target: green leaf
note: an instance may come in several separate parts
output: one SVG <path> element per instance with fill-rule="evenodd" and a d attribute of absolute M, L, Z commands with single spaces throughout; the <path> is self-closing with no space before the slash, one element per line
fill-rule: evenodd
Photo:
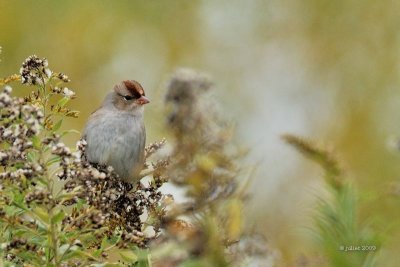
<path fill-rule="evenodd" d="M 102 241 L 101 244 L 101 245 L 100 249 L 103 250 L 105 249 L 108 243 L 108 238 L 109 237 L 105 236 Z"/>
<path fill-rule="evenodd" d="M 102 249 L 98 249 L 93 252 L 93 256 L 98 258 L 99 256 L 100 258 L 102 251 L 103 253 Z"/>
<path fill-rule="evenodd" d="M 120 251 L 120 253 L 119 253 L 123 260 L 129 263 L 133 263 L 137 262 L 138 258 L 136 254 L 132 251 L 128 250 L 122 250 L 124 251 Z"/>
<path fill-rule="evenodd" d="M 41 207 L 36 207 L 33 209 L 33 213 L 43 221 L 43 222 L 48 223 L 49 221 L 49 215 L 47 211 Z"/>
<path fill-rule="evenodd" d="M 27 156 L 28 161 L 33 162 L 34 162 L 37 157 L 37 154 L 34 152 L 29 152 L 28 151 Z"/>
<path fill-rule="evenodd" d="M 70 133 L 74 133 L 78 135 L 82 135 L 81 134 L 79 131 L 72 129 L 64 131 L 59 135 L 62 137 Z"/>
<path fill-rule="evenodd" d="M 48 246 L 44 246 L 45 250 L 45 254 L 47 259 L 49 260 L 50 258 L 50 248 Z"/>
<path fill-rule="evenodd" d="M 12 235 L 15 237 L 20 237 L 24 235 L 28 232 L 26 229 L 17 229 L 12 231 Z"/>
<path fill-rule="evenodd" d="M 24 196 L 20 193 L 17 191 L 18 192 L 14 192 L 13 197 L 13 202 L 14 206 L 16 206 L 21 209 L 25 210 L 25 211 L 29 209 L 25 206 L 24 200 Z"/>
<path fill-rule="evenodd" d="M 41 143 L 41 142 L 38 136 L 33 136 L 31 140 L 32 140 L 33 147 L 36 149 L 40 149 Z"/>
<path fill-rule="evenodd" d="M 38 254 L 31 251 L 21 250 L 18 253 L 18 257 L 32 264 L 35 264 L 32 266 L 41 266 L 42 264 L 41 258 Z"/>
<path fill-rule="evenodd" d="M 16 169 L 20 169 L 24 167 L 24 163 L 18 162 L 14 164 L 14 165 Z"/>
<path fill-rule="evenodd" d="M 77 257 L 83 259 L 89 259 L 93 261 L 101 261 L 89 253 L 88 252 L 77 249 L 78 250 L 73 251 L 72 253 L 74 258 Z"/>
<path fill-rule="evenodd" d="M 103 252 L 106 247 L 108 242 L 107 241 L 108 237 L 105 236 L 102 240 L 100 248 L 94 251 L 93 254 L 96 257 L 100 257 L 102 252 Z"/>
<path fill-rule="evenodd" d="M 76 207 L 79 211 L 79 209 L 83 208 L 86 203 L 87 202 L 83 199 L 79 199 L 76 204 Z"/>
<path fill-rule="evenodd" d="M 201 267 L 206 265 L 204 261 L 203 260 L 193 259 L 189 259 L 189 260 L 184 262 L 180 265 L 178 266 L 183 267 Z"/>
<path fill-rule="evenodd" d="M 61 222 L 65 217 L 65 212 L 62 210 L 61 210 L 51 218 L 51 222 L 54 224 L 57 224 Z"/>
<path fill-rule="evenodd" d="M 53 157 L 46 162 L 46 165 L 49 166 L 53 164 L 58 162 L 59 160 L 60 162 L 60 157 L 58 156 L 54 156 L 56 157 Z"/>
<path fill-rule="evenodd" d="M 63 202 L 73 199 L 76 195 L 76 193 L 70 192 L 72 193 L 67 193 L 59 195 L 57 198 L 57 200 L 61 201 L 59 202 Z"/>
<path fill-rule="evenodd" d="M 63 120 L 64 119 L 61 119 L 54 125 L 52 130 L 55 132 L 59 130 L 62 124 Z"/>
<path fill-rule="evenodd" d="M 47 186 L 48 184 L 48 180 L 43 178 L 44 177 L 37 177 L 37 182 L 44 186 Z"/>
<path fill-rule="evenodd" d="M 65 244 L 60 247 L 59 253 L 64 255 L 62 258 L 63 262 L 64 261 L 74 258 L 81 258 L 82 256 L 82 254 L 80 252 L 81 248 L 75 245 L 69 247 L 69 245 Z"/>
<path fill-rule="evenodd" d="M 151 255 L 148 250 L 144 249 L 135 249 L 136 254 L 138 257 L 138 259 L 135 266 L 140 267 L 150 267 L 152 266 L 151 261 Z"/>
<path fill-rule="evenodd" d="M 117 244 L 121 239 L 121 236 L 119 235 L 115 235 L 108 237 L 107 242 L 110 246 Z"/>
<path fill-rule="evenodd" d="M 66 97 L 61 98 L 57 103 L 57 106 L 62 107 L 63 107 L 69 102 L 70 98 Z"/>

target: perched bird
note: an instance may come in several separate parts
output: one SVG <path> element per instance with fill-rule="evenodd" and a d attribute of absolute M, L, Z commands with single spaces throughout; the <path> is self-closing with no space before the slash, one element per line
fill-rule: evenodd
<path fill-rule="evenodd" d="M 86 152 L 86 157 L 89 162 L 102 165 L 112 166 L 121 179 L 126 182 L 135 183 L 139 180 L 138 176 L 144 164 L 144 152 L 146 137 L 145 127 L 143 121 L 144 109 L 144 105 L 149 103 L 149 99 L 145 96 L 144 88 L 136 81 L 132 80 L 126 80 L 115 85 L 112 92 L 107 95 L 101 107 L 91 114 L 84 130 L 83 137 L 87 143 Z"/>

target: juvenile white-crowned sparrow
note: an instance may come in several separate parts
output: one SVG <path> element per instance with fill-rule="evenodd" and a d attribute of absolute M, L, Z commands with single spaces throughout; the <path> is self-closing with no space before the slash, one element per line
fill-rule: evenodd
<path fill-rule="evenodd" d="M 149 99 L 145 96 L 144 88 L 136 81 L 132 80 L 126 80 L 115 85 L 112 92 L 107 95 L 101 107 L 91 114 L 84 129 L 83 138 L 87 141 L 86 153 L 86 157 L 89 162 L 104 165 L 112 166 L 121 179 L 126 182 L 135 183 L 139 180 L 138 175 L 143 167 L 144 159 L 144 152 L 146 137 L 145 127 L 143 121 L 144 105 L 149 103 Z"/>

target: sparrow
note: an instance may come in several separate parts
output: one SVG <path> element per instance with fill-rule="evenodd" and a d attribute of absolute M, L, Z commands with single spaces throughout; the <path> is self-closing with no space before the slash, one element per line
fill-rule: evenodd
<path fill-rule="evenodd" d="M 144 105 L 150 102 L 146 96 L 143 88 L 136 80 L 124 80 L 114 86 L 112 92 L 108 93 L 103 102 L 100 108 L 91 114 L 87 122 L 83 133 L 83 137 L 87 143 L 85 154 L 86 158 L 90 163 L 111 166 L 123 181 L 134 184 L 140 180 L 139 174 L 144 165 L 144 153 L 146 138 L 146 134 L 144 122 Z"/>

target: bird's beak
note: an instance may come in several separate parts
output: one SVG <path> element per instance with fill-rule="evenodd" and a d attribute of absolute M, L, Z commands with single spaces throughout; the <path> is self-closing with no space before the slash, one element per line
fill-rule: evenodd
<path fill-rule="evenodd" d="M 143 105 L 149 103 L 150 101 L 147 97 L 143 96 L 140 97 L 140 98 L 136 100 L 139 105 Z"/>

